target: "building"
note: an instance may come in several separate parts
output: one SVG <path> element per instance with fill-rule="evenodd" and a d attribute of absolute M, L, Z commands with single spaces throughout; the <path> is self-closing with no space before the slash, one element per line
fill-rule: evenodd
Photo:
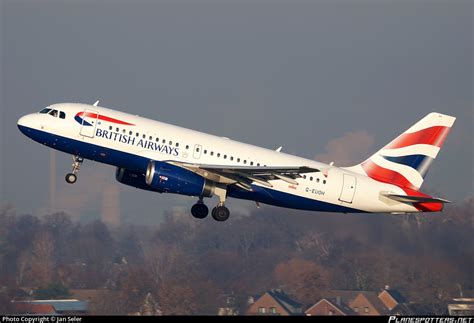
<path fill-rule="evenodd" d="M 82 301 L 75 299 L 65 299 L 61 300 L 35 300 L 13 301 L 12 302 L 16 310 L 17 314 L 46 314 L 53 315 L 51 314 L 66 315 L 82 315 L 87 314 L 88 310 L 88 302 Z"/>
<path fill-rule="evenodd" d="M 352 300 L 349 303 L 349 307 L 358 315 L 388 315 L 390 311 L 378 297 L 376 293 L 372 292 L 362 291 Z"/>
<path fill-rule="evenodd" d="M 34 315 L 56 315 L 58 314 L 53 306 L 49 304 L 39 304 L 23 303 L 15 302 L 14 306 L 15 312 L 15 314 Z"/>
<path fill-rule="evenodd" d="M 246 315 L 282 315 L 286 316 L 291 315 L 304 315 L 303 309 L 301 304 L 291 298 L 280 289 L 273 289 L 256 298 L 256 300 L 251 303 Z"/>
<path fill-rule="evenodd" d="M 305 312 L 306 315 L 311 316 L 334 315 L 335 316 L 356 315 L 353 311 L 347 304 L 343 303 L 340 297 L 330 298 L 328 299 L 324 298 L 322 299 L 307 310 Z"/>
<path fill-rule="evenodd" d="M 389 287 L 388 285 L 379 293 L 372 291 L 360 291 L 334 290 L 326 292 L 326 297 L 315 304 L 306 311 L 306 315 L 413 315 L 412 309 L 400 292 Z"/>
<path fill-rule="evenodd" d="M 378 297 L 390 311 L 391 311 L 396 308 L 399 304 L 406 304 L 406 300 L 401 294 L 398 290 L 391 289 L 387 284 L 384 289 L 379 293 Z"/>
<path fill-rule="evenodd" d="M 448 311 L 449 315 L 454 316 L 474 316 L 474 298 L 454 298 L 448 305 Z"/>

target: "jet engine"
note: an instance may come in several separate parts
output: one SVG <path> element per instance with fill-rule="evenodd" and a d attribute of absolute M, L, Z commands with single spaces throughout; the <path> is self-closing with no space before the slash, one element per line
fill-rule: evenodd
<path fill-rule="evenodd" d="M 117 168 L 116 171 L 116 180 L 121 183 L 126 185 L 145 190 L 151 191 L 158 192 L 162 193 L 164 191 L 154 189 L 148 185 L 146 184 L 145 175 L 141 173 L 135 172 L 127 169 L 121 168 Z"/>
<path fill-rule="evenodd" d="M 195 173 L 177 166 L 157 161 L 150 161 L 146 170 L 145 181 L 151 188 L 162 192 L 173 193 L 191 196 L 208 197 L 212 197 L 215 187 L 215 183 L 206 179 Z"/>

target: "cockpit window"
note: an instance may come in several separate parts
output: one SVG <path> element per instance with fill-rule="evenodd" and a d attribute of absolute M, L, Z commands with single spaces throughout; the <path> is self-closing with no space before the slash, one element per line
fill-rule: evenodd
<path fill-rule="evenodd" d="M 42 109 L 39 113 L 44 114 L 48 113 L 51 109 L 47 108 Z"/>
<path fill-rule="evenodd" d="M 58 110 L 52 110 L 48 113 L 54 117 L 57 117 L 58 115 Z"/>
<path fill-rule="evenodd" d="M 60 111 L 59 113 L 59 117 L 62 119 L 65 119 L 66 114 L 64 112 Z"/>

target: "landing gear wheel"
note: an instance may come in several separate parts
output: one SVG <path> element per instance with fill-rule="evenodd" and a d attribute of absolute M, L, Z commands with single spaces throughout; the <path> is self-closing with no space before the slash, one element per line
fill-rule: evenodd
<path fill-rule="evenodd" d="M 193 205 L 191 209 L 192 216 L 199 219 L 203 219 L 208 216 L 209 211 L 208 207 L 205 204 L 201 203 L 197 203 Z"/>
<path fill-rule="evenodd" d="M 73 156 L 72 172 L 67 174 L 65 178 L 66 182 L 70 184 L 72 184 L 76 182 L 77 181 L 77 177 L 76 174 L 79 170 L 84 160 L 83 158 L 77 155 L 73 155 L 72 158 Z"/>
<path fill-rule="evenodd" d="M 70 184 L 72 184 L 76 182 L 77 181 L 77 177 L 76 175 L 72 173 L 68 173 L 65 177 L 66 182 Z"/>
<path fill-rule="evenodd" d="M 224 206 L 216 206 L 212 211 L 212 217 L 217 221 L 224 221 L 228 219 L 230 215 L 230 213 L 229 209 Z"/>

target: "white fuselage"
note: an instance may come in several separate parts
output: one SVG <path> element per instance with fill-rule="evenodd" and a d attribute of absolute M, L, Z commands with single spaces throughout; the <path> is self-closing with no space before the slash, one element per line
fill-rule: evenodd
<path fill-rule="evenodd" d="M 308 159 L 192 130 L 98 106 L 72 103 L 64 103 L 49 106 L 65 114 L 64 119 L 47 114 L 34 113 L 21 118 L 18 122 L 21 131 L 34 140 L 67 153 L 81 155 L 85 158 L 140 172 L 145 172 L 143 161 L 150 160 L 166 162 L 173 161 L 194 164 L 229 166 L 252 166 L 256 167 L 275 166 L 305 166 L 321 170 L 320 172 L 308 173 L 301 178 L 296 179 L 297 185 L 278 179 L 271 181 L 272 190 L 256 182 L 251 184 L 257 188 L 270 190 L 271 200 L 259 200 L 264 203 L 300 209 L 345 212 L 419 212 L 412 205 L 391 200 L 385 197 L 381 193 L 405 194 L 403 190 L 398 186 L 378 181 L 346 169 L 332 166 Z M 104 117 L 87 117 L 87 111 Z M 251 193 L 247 192 L 243 198 L 253 200 Z"/>

